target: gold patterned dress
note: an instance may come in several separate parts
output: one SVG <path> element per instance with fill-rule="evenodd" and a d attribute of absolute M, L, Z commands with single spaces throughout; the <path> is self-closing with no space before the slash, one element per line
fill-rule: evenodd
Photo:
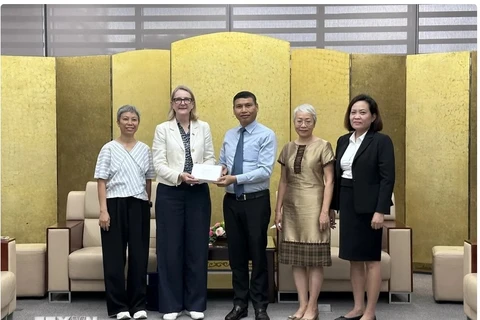
<path fill-rule="evenodd" d="M 280 263 L 298 266 L 328 266 L 332 265 L 330 247 L 330 229 L 321 232 L 319 226 L 319 217 L 323 202 L 324 186 L 324 177 L 323 172 L 324 166 L 334 161 L 334 153 L 330 143 L 321 138 L 307 145 L 298 145 L 294 142 L 287 143 L 280 154 L 278 161 L 286 170 L 287 189 L 283 200 L 283 207 L 282 230 L 279 251 L 279 259 Z"/>

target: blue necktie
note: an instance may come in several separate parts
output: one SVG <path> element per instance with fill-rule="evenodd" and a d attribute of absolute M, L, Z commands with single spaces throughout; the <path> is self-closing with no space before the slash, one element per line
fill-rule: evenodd
<path fill-rule="evenodd" d="M 237 146 L 233 164 L 232 173 L 234 175 L 242 174 L 243 172 L 243 148 L 244 136 L 245 128 L 242 127 L 240 130 L 240 135 L 239 140 Z M 243 184 L 237 185 L 237 183 L 234 183 L 234 190 L 237 198 L 241 196 L 244 192 L 244 186 Z"/>

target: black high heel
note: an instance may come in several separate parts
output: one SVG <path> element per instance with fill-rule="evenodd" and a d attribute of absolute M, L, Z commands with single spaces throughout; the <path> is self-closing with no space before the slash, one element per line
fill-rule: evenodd
<path fill-rule="evenodd" d="M 364 316 L 362 315 L 359 316 L 353 317 L 348 317 L 348 318 L 344 316 L 339 317 L 334 320 L 359 320 Z M 376 318 L 373 319 L 376 320 Z"/>

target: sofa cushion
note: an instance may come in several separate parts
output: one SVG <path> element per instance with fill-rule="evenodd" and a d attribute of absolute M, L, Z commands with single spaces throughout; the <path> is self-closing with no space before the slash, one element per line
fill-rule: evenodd
<path fill-rule="evenodd" d="M 464 296 L 464 303 L 468 305 L 473 311 L 477 312 L 477 273 L 469 273 L 471 274 L 467 274 L 464 278 L 463 286 Z"/>
<path fill-rule="evenodd" d="M 86 247 L 73 252 L 69 256 L 69 278 L 76 280 L 104 280 L 103 271 L 103 267 L 102 250 L 100 246 L 95 247 Z M 150 248 L 149 252 L 148 267 L 148 272 L 156 272 L 156 254 L 154 248 Z M 127 267 L 125 271 L 127 275 Z M 128 253 L 127 258 L 128 260 Z"/>
<path fill-rule="evenodd" d="M 434 246 L 432 249 L 432 287 L 434 299 L 437 301 L 463 301 L 463 289 L 462 285 L 463 275 L 464 247 L 462 246 Z"/>
<path fill-rule="evenodd" d="M 16 296 L 16 278 L 14 273 L 10 271 L 1 271 L 1 308 L 3 309 L 9 305 L 13 300 Z"/>
<path fill-rule="evenodd" d="M 98 218 L 94 219 L 90 218 L 84 220 L 83 241 L 83 247 L 100 247 L 101 245 L 101 236 L 99 222 Z"/>
<path fill-rule="evenodd" d="M 46 268 L 46 244 L 42 243 L 26 243 L 22 244 L 16 244 L 17 268 L 16 290 L 17 297 L 28 296 L 44 296 L 46 291 L 45 266 Z"/>
<path fill-rule="evenodd" d="M 336 219 L 336 227 L 335 229 L 331 229 L 331 236 L 330 243 L 332 248 L 335 247 L 339 247 L 339 219 Z"/>
<path fill-rule="evenodd" d="M 338 257 L 339 251 L 339 247 L 331 247 L 332 267 L 324 267 L 324 278 L 331 280 L 350 280 L 350 262 L 346 260 L 341 259 Z M 382 280 L 389 280 L 391 275 L 390 272 L 391 268 L 390 267 L 391 260 L 389 254 L 382 250 L 381 259 L 381 272 Z"/>

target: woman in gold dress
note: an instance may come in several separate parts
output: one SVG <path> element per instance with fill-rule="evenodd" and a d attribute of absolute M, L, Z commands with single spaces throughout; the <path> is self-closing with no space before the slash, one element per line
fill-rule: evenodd
<path fill-rule="evenodd" d="M 317 120 L 316 112 L 312 105 L 304 104 L 297 107 L 294 111 L 294 124 L 298 137 L 295 141 L 287 143 L 283 148 L 278 160 L 281 165 L 281 176 L 278 188 L 277 202 L 275 212 L 275 223 L 280 233 L 279 263 L 292 265 L 293 276 L 298 294 L 299 308 L 294 314 L 288 317 L 289 320 L 303 320 L 318 319 L 318 300 L 323 280 L 323 267 L 332 265 L 330 246 L 330 228 L 334 226 L 334 214 L 329 209 L 333 193 L 334 169 L 334 154 L 331 144 L 327 141 L 313 135 L 313 130 Z"/>

